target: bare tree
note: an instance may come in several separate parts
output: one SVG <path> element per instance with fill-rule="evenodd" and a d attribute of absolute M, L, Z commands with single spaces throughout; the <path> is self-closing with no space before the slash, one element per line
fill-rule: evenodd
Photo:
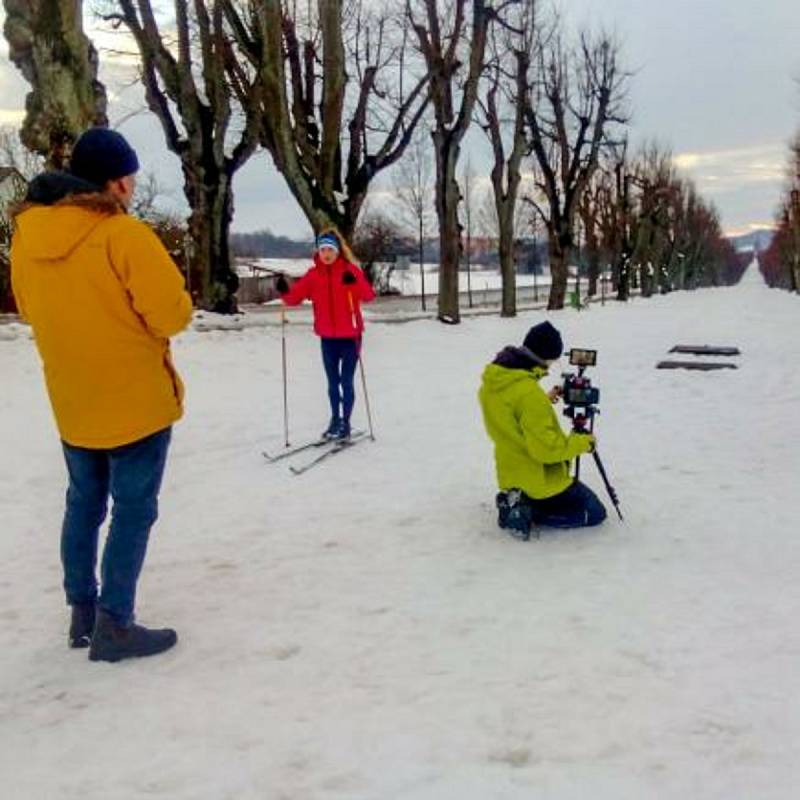
<path fill-rule="evenodd" d="M 168 196 L 169 192 L 164 186 L 155 172 L 148 171 L 138 176 L 136 190 L 131 207 L 131 213 L 138 218 L 146 220 L 154 220 L 162 215 L 157 208 L 159 198 Z"/>
<path fill-rule="evenodd" d="M 597 292 L 598 280 L 600 276 L 602 260 L 602 255 L 600 227 L 600 202 L 605 188 L 602 178 L 606 176 L 599 169 L 578 202 L 578 216 L 583 230 L 584 240 L 583 250 L 586 261 L 588 284 L 587 295 L 592 298 Z"/>
<path fill-rule="evenodd" d="M 777 220 L 777 228 L 773 243 L 763 259 L 762 269 L 770 285 L 779 286 L 784 285 L 793 292 L 800 292 L 800 134 L 797 134 L 791 144 L 789 167 L 787 171 L 787 183 Z"/>
<path fill-rule="evenodd" d="M 429 143 L 424 139 L 425 133 L 418 130 L 404 157 L 398 163 L 394 181 L 394 188 L 401 212 L 410 222 L 417 236 L 421 287 L 421 300 L 422 310 L 426 310 L 424 259 L 424 244 L 431 218 L 432 173 L 429 152 Z"/>
<path fill-rule="evenodd" d="M 333 224 L 347 239 L 353 233 L 373 177 L 396 162 L 403 153 L 427 107 L 427 75 L 413 76 L 409 67 L 408 28 L 403 17 L 378 8 L 364 0 L 317 0 L 298 10 L 297 3 L 273 0 L 247 4 L 233 0 L 222 0 L 243 56 L 258 74 L 263 91 L 261 102 L 261 140 L 315 232 Z"/>
<path fill-rule="evenodd" d="M 12 167 L 28 182 L 44 169 L 44 160 L 42 156 L 30 150 L 22 143 L 19 132 L 15 127 L 7 125 L 0 127 L 0 167 Z"/>
<path fill-rule="evenodd" d="M 10 269 L 10 249 L 14 228 L 11 212 L 15 205 L 24 198 L 27 188 L 26 178 L 12 160 L 8 159 L 8 165 L 0 164 L 0 182 L 2 182 L 2 193 L 0 193 L 0 313 L 16 312 L 16 304 L 11 290 Z M 16 138 L 7 137 L 8 131 L 3 129 L 3 135 L 0 139 L 0 158 L 4 157 L 3 151 L 9 143 L 13 145 L 11 154 L 15 156 L 18 150 L 24 150 Z"/>
<path fill-rule="evenodd" d="M 591 200 L 583 202 L 583 213 L 591 213 L 592 221 L 590 225 L 600 240 L 593 245 L 599 249 L 603 261 L 611 267 L 612 288 L 616 291 L 618 301 L 628 301 L 630 293 L 630 278 L 636 232 L 635 226 L 634 199 L 631 194 L 630 167 L 627 157 L 627 141 L 620 147 L 611 149 L 607 158 L 602 161 L 599 169 L 593 176 L 588 192 L 592 194 Z"/>
<path fill-rule="evenodd" d="M 589 296 L 595 295 L 603 260 L 614 264 L 614 278 L 620 300 L 628 299 L 631 281 L 638 280 L 643 296 L 648 296 L 657 290 L 667 291 L 669 287 L 669 264 L 674 254 L 676 241 L 672 235 L 673 225 L 672 200 L 680 191 L 669 151 L 654 142 L 645 146 L 632 165 L 627 162 L 625 147 L 615 155 L 615 160 L 602 162 L 590 181 L 579 203 L 578 212 L 584 235 L 584 253 L 589 282 Z"/>
<path fill-rule="evenodd" d="M 26 115 L 20 136 L 26 147 L 44 157 L 49 168 L 62 169 L 68 161 L 74 141 L 89 126 L 107 124 L 105 88 L 97 79 L 98 63 L 96 50 L 83 31 L 83 0 L 3 0 L 7 15 L 4 30 L 9 46 L 9 57 L 33 88 L 26 98 Z"/>
<path fill-rule="evenodd" d="M 366 276 L 378 294 L 388 294 L 392 292 L 391 279 L 395 269 L 394 257 L 400 234 L 399 226 L 386 213 L 365 211 L 353 237 L 353 248 Z"/>
<path fill-rule="evenodd" d="M 477 101 L 479 81 L 485 65 L 485 55 L 489 26 L 506 3 L 493 4 L 484 0 L 448 0 L 441 9 L 438 0 L 407 0 L 406 7 L 429 73 L 430 93 L 435 119 L 433 134 L 436 162 L 436 207 L 439 224 L 440 256 L 438 315 L 443 322 L 456 323 L 460 322 L 458 274 L 460 258 L 459 189 L 457 179 L 457 167 L 463 138 L 471 122 Z"/>
<path fill-rule="evenodd" d="M 675 242 L 670 236 L 671 219 L 670 210 L 670 198 L 678 191 L 671 152 L 654 142 L 645 146 L 635 164 L 630 179 L 639 189 L 638 207 L 634 259 L 639 265 L 641 294 L 646 297 L 667 284 L 668 263 L 671 257 Z"/>
<path fill-rule="evenodd" d="M 527 111 L 530 107 L 530 72 L 538 36 L 538 25 L 535 0 L 523 0 L 508 26 L 493 29 L 490 39 L 492 60 L 487 71 L 485 99 L 481 103 L 481 125 L 492 145 L 493 161 L 491 176 L 495 204 L 502 289 L 501 316 L 516 316 L 516 296 L 515 231 L 516 213 L 522 176 L 521 166 L 523 158 L 529 151 L 525 120 Z M 509 51 L 514 59 L 507 69 Z"/>
<path fill-rule="evenodd" d="M 527 117 L 537 170 L 537 184 L 544 203 L 532 198 L 548 231 L 550 266 L 552 280 L 548 308 L 563 308 L 566 293 L 568 266 L 575 244 L 575 221 L 580 200 L 598 166 L 602 149 L 614 144 L 614 128 L 627 122 L 624 106 L 626 75 L 619 66 L 619 45 L 606 34 L 594 39 L 583 33 L 576 48 L 568 50 L 562 36 L 557 36 L 541 51 L 532 100 Z"/>
<path fill-rule="evenodd" d="M 669 151 L 656 144 L 647 145 L 632 164 L 627 161 L 624 150 L 618 153 L 616 161 L 596 174 L 591 191 L 591 209 L 585 195 L 581 207 L 581 215 L 589 213 L 598 239 L 594 244 L 601 258 L 611 263 L 618 300 L 627 300 L 633 288 L 639 287 L 644 298 L 655 292 L 735 283 L 744 268 L 723 233 L 718 213 L 713 205 L 704 200 L 690 181 L 678 177 Z"/>
<path fill-rule="evenodd" d="M 235 131 L 234 96 L 225 71 L 233 56 L 222 3 L 216 0 L 174 0 L 174 32 L 162 23 L 150 0 L 109 0 L 114 10 L 105 15 L 106 19 L 126 26 L 135 39 L 141 58 L 142 77 L 148 106 L 160 122 L 168 148 L 180 158 L 184 181 L 184 191 L 190 208 L 189 233 L 193 246 L 191 271 L 197 278 L 191 282 L 200 288 L 200 296 L 206 306 L 220 312 L 234 312 L 238 280 L 232 269 L 228 235 L 233 212 L 232 182 L 235 173 L 257 148 L 260 119 L 254 108 L 258 106 L 259 88 L 255 81 L 247 82 L 247 73 L 240 73 L 239 93 L 248 96 L 250 102 L 242 104 L 244 119 Z"/>

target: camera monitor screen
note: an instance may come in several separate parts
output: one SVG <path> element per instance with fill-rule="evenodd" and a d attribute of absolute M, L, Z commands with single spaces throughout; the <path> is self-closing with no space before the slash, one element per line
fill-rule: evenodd
<path fill-rule="evenodd" d="M 597 359 L 597 351 L 595 350 L 572 348 L 569 353 L 569 363 L 576 366 L 595 366 Z"/>

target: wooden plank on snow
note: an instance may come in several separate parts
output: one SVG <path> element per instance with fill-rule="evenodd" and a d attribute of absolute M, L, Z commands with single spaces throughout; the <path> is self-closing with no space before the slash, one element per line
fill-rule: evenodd
<path fill-rule="evenodd" d="M 676 345 L 671 348 L 670 353 L 676 353 L 715 356 L 735 356 L 740 355 L 740 351 L 737 347 L 721 346 L 699 345 Z"/>
<path fill-rule="evenodd" d="M 737 365 L 732 363 L 722 362 L 683 361 L 673 361 L 669 360 L 660 362 L 656 365 L 658 369 L 681 369 L 705 371 L 709 371 L 723 369 L 738 369 Z"/>

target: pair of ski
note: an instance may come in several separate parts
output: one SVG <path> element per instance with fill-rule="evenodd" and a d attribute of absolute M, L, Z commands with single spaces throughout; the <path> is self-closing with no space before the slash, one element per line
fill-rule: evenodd
<path fill-rule="evenodd" d="M 353 431 L 348 439 L 339 439 L 321 438 L 289 448 L 279 453 L 273 454 L 263 451 L 263 455 L 269 463 L 275 463 L 305 452 L 320 450 L 320 453 L 304 463 L 298 465 L 292 464 L 289 468 L 294 475 L 301 475 L 316 466 L 333 456 L 369 439 L 367 431 Z"/>

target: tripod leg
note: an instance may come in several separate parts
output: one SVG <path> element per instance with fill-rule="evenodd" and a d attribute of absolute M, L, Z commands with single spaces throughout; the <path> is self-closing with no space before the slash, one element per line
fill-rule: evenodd
<path fill-rule="evenodd" d="M 600 457 L 596 449 L 591 452 L 592 453 L 592 454 L 608 494 L 620 519 L 620 520 L 624 520 L 619 505 L 619 501 L 615 490 L 611 485 Z"/>

